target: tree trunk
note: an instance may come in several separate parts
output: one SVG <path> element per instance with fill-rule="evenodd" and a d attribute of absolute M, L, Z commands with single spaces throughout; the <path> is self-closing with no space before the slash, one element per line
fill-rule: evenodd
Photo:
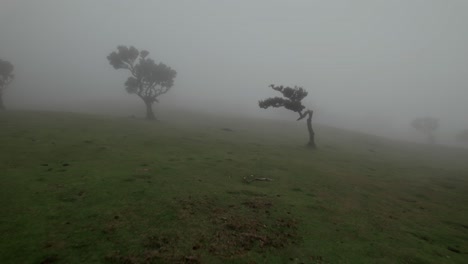
<path fill-rule="evenodd" d="M 153 112 L 152 105 L 153 103 L 150 101 L 145 101 L 146 109 L 146 119 L 149 120 L 156 120 L 156 118 Z"/>
<path fill-rule="evenodd" d="M 5 110 L 5 106 L 4 106 L 2 94 L 0 92 L 0 110 Z"/>
<path fill-rule="evenodd" d="M 312 120 L 313 112 L 312 110 L 308 110 L 307 126 L 309 134 L 309 141 L 307 145 L 307 146 L 315 149 L 316 148 L 315 139 L 315 134 L 313 130 L 311 120 Z"/>

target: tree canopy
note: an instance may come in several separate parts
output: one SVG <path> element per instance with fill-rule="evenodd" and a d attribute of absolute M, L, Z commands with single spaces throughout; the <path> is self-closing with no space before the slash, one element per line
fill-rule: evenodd
<path fill-rule="evenodd" d="M 13 69 L 14 71 L 14 66 L 8 61 L 7 61 L 0 59 L 0 110 L 6 109 L 3 103 L 3 94 L 4 90 L 8 88 L 9 84 L 11 83 L 14 78 Z"/>
<path fill-rule="evenodd" d="M 438 119 L 431 117 L 425 117 L 421 118 L 417 118 L 412 121 L 411 125 L 417 130 L 424 133 L 431 133 L 436 130 L 439 126 L 439 124 Z"/>
<path fill-rule="evenodd" d="M 4 89 L 6 89 L 8 85 L 14 78 L 13 69 L 14 71 L 14 67 L 9 61 L 1 60 L 0 58 L 0 92 Z"/>
<path fill-rule="evenodd" d="M 411 124 L 415 129 L 422 133 L 426 135 L 429 143 L 433 143 L 435 142 L 433 132 L 439 127 L 439 123 L 438 119 L 431 117 L 420 117 L 422 118 L 417 118 L 412 121 Z"/>
<path fill-rule="evenodd" d="M 158 102 L 158 98 L 159 96 L 168 92 L 174 84 L 174 79 L 177 73 L 168 66 L 162 63 L 157 63 L 148 57 L 149 52 L 145 50 L 138 51 L 135 47 L 118 46 L 116 51 L 114 51 L 107 56 L 109 63 L 116 69 L 125 69 L 129 71 L 131 75 L 126 81 L 125 84 L 126 91 L 131 94 L 136 94 L 144 101 L 147 106 L 147 119 L 155 119 L 151 106 L 154 102 Z"/>
<path fill-rule="evenodd" d="M 276 108 L 283 107 L 287 109 L 295 112 L 300 113 L 306 108 L 303 106 L 301 101 L 309 94 L 301 87 L 294 86 L 294 88 L 281 86 L 277 86 L 273 85 L 268 86 L 274 90 L 278 91 L 283 94 L 285 98 L 277 97 L 268 98 L 264 100 L 259 101 L 259 107 L 265 109 L 272 107 Z"/>
<path fill-rule="evenodd" d="M 306 107 L 302 104 L 302 100 L 308 95 L 308 92 L 301 87 L 294 86 L 294 88 L 281 86 L 276 86 L 272 84 L 269 87 L 276 91 L 280 92 L 284 97 L 273 97 L 258 101 L 259 107 L 265 109 L 272 107 L 276 108 L 283 107 L 291 111 L 299 113 L 299 118 L 296 120 L 301 120 L 308 115 L 307 124 L 309 135 L 309 139 L 308 146 L 314 148 L 316 147 L 314 137 L 315 133 L 312 128 L 311 119 L 312 119 L 313 111 L 309 109 L 305 110 Z"/>

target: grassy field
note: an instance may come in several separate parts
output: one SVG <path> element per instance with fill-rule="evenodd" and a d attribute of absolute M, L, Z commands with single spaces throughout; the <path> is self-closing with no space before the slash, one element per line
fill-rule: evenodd
<path fill-rule="evenodd" d="M 137 119 L 61 113 L 0 112 L 0 263 L 468 263 L 468 150 L 405 143 L 321 126 L 316 127 L 318 150 L 311 151 L 303 147 L 307 137 L 304 123 L 181 115 L 170 121 L 152 123 Z M 246 182 L 244 177 L 266 177 L 274 180 Z"/>

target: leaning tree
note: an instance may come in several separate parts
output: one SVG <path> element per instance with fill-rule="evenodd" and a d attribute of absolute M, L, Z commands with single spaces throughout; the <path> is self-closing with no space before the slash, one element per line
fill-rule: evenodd
<path fill-rule="evenodd" d="M 438 119 L 431 117 L 420 117 L 422 118 L 417 118 L 413 120 L 411 124 L 413 128 L 427 136 L 428 143 L 429 143 L 433 144 L 435 141 L 433 132 L 439 127 L 439 124 Z"/>
<path fill-rule="evenodd" d="M 149 52 L 145 50 L 139 51 L 134 47 L 118 46 L 116 51 L 107 56 L 110 64 L 116 69 L 125 69 L 129 71 L 131 75 L 125 83 L 126 91 L 131 94 L 135 94 L 142 99 L 146 106 L 146 117 L 148 120 L 152 120 L 156 119 L 152 107 L 154 102 L 159 102 L 158 97 L 168 92 L 173 85 L 176 75 L 176 71 L 172 69 L 168 66 L 162 63 L 156 64 L 154 60 L 148 58 Z"/>
<path fill-rule="evenodd" d="M 3 101 L 3 93 L 8 87 L 8 86 L 14 78 L 14 74 L 13 73 L 14 67 L 10 62 L 6 61 L 0 59 L 0 110 L 4 110 L 5 108 Z"/>
<path fill-rule="evenodd" d="M 307 116 L 307 125 L 309 136 L 309 141 L 306 146 L 313 148 L 316 148 L 315 139 L 315 133 L 312 127 L 312 123 L 311 122 L 313 114 L 313 110 L 305 109 L 305 107 L 302 103 L 302 99 L 304 99 L 309 93 L 301 87 L 294 86 L 294 88 L 281 86 L 277 86 L 273 85 L 268 86 L 272 88 L 272 89 L 282 93 L 283 97 L 274 97 L 259 101 L 259 107 L 265 109 L 272 107 L 276 108 L 283 107 L 299 114 L 297 121 L 301 120 Z"/>

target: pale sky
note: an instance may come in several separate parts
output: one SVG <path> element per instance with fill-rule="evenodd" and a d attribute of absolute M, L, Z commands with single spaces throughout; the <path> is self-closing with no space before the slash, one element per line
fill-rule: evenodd
<path fill-rule="evenodd" d="M 123 102 L 144 108 L 135 96 L 126 94 L 123 83 L 128 75 L 123 71 L 115 71 L 105 57 L 119 45 L 130 45 L 150 51 L 150 57 L 177 70 L 178 74 L 173 89 L 161 99 L 161 105 L 201 108 L 214 111 L 218 109 L 256 116 L 266 115 L 266 111 L 257 107 L 257 100 L 277 94 L 268 88 L 268 84 L 300 85 L 310 92 L 304 103 L 315 111 L 318 121 L 349 127 L 369 120 L 379 126 L 387 124 L 401 129 L 417 116 L 433 116 L 439 118 L 446 129 L 468 128 L 468 0 L 373 0 L 235 1 L 221 0 L 187 1 L 48 0 L 2 0 L 0 12 L 0 57 L 15 64 L 16 81 L 4 98 L 7 107 L 20 108 L 32 105 L 47 105 L 104 100 Z"/>

